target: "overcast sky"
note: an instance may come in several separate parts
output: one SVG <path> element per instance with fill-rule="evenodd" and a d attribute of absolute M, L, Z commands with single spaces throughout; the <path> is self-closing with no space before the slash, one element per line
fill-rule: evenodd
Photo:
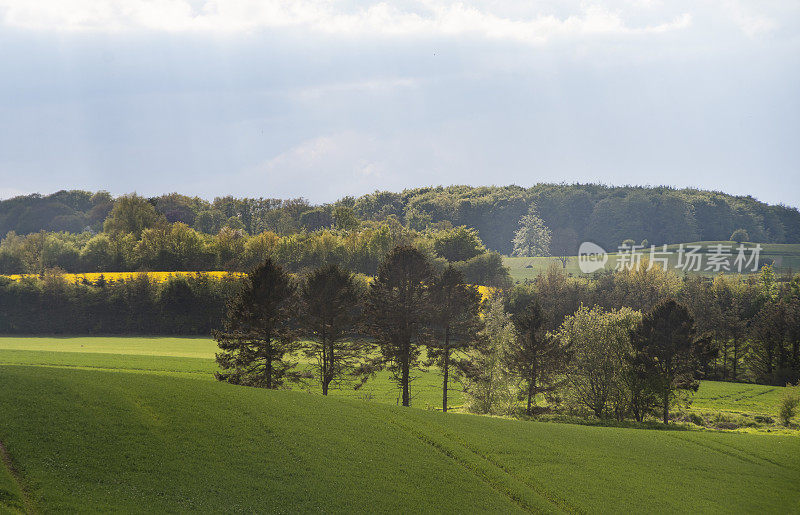
<path fill-rule="evenodd" d="M 226 0 L 0 0 L 0 197 L 73 188 L 153 195 L 174 191 L 210 198 L 223 195 L 308 198 L 315 203 L 380 190 L 443 184 L 499 185 L 562 182 L 691 186 L 754 196 L 764 201 L 800 206 L 800 2 L 795 0 L 721 1 L 443 1 L 381 2 Z"/>

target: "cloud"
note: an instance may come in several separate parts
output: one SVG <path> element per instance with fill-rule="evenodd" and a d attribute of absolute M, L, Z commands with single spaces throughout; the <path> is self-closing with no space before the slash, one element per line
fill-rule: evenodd
<path fill-rule="evenodd" d="M 547 9 L 522 12 L 499 8 L 494 3 L 482 6 L 448 1 L 421 1 L 404 4 L 402 8 L 390 3 L 381 2 L 362 7 L 350 7 L 341 2 L 310 0 L 279 1 L 245 0 L 130 0 L 123 2 L 112 0 L 0 0 L 0 18 L 6 25 L 25 29 L 67 31 L 104 31 L 111 32 L 140 29 L 173 32 L 199 31 L 229 33 L 288 28 L 300 28 L 320 33 L 352 37 L 365 36 L 395 37 L 400 36 L 473 36 L 497 40 L 508 40 L 534 44 L 542 44 L 557 38 L 603 35 L 629 35 L 656 34 L 684 29 L 691 24 L 691 14 L 684 12 L 652 24 L 632 25 L 626 20 L 622 9 L 611 10 L 600 6 L 573 5 L 567 12 L 556 14 Z"/>
<path fill-rule="evenodd" d="M 734 0 L 726 3 L 727 10 L 733 21 L 747 37 L 753 38 L 772 32 L 778 28 L 779 24 L 775 19 L 767 15 L 755 12 L 752 4 L 745 4 Z"/>
<path fill-rule="evenodd" d="M 302 101 L 317 100 L 329 94 L 346 93 L 357 93 L 361 94 L 380 93 L 390 92 L 394 90 L 402 88 L 404 89 L 417 87 L 424 80 L 407 77 L 395 78 L 377 79 L 342 82 L 333 82 L 325 84 L 302 88 L 289 92 L 290 96 Z"/>
<path fill-rule="evenodd" d="M 390 135 L 378 135 L 352 130 L 346 130 L 306 139 L 255 166 L 244 169 L 237 177 L 237 181 L 255 185 L 279 195 L 290 197 L 314 192 L 316 198 L 331 200 L 347 195 L 367 193 L 378 187 L 390 189 L 400 189 L 424 183 L 437 182 L 437 167 L 441 158 L 429 133 L 405 133 Z"/>

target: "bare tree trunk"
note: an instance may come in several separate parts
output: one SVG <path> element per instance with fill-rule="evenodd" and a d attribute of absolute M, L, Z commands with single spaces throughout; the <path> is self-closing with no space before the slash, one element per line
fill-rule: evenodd
<path fill-rule="evenodd" d="M 527 407 L 526 414 L 531 415 L 532 402 L 535 394 L 537 378 L 537 357 L 535 353 L 534 353 L 531 365 L 531 373 L 529 383 L 527 403 Z"/>
<path fill-rule="evenodd" d="M 445 358 L 445 362 L 443 372 L 443 412 L 447 412 L 448 408 L 447 404 L 448 396 L 448 378 L 449 380 L 448 359 L 449 357 L 446 353 Z"/>
<path fill-rule="evenodd" d="M 534 397 L 536 388 L 537 372 L 536 360 L 535 357 L 531 365 L 531 373 L 529 381 L 528 393 L 527 398 L 527 405 L 526 414 L 531 415 L 532 402 Z"/>
<path fill-rule="evenodd" d="M 725 380 L 727 375 L 726 371 L 727 369 L 727 354 L 725 346 L 723 342 L 721 355 L 722 357 L 722 371 L 721 376 L 722 380 Z"/>
<path fill-rule="evenodd" d="M 323 320 L 322 334 L 321 332 L 322 354 L 322 364 L 321 371 L 322 392 L 325 397 L 328 393 L 328 387 L 331 379 L 332 355 L 332 349 L 328 348 L 332 345 L 327 341 L 327 337 L 325 324 Z"/>
<path fill-rule="evenodd" d="M 410 378 L 410 344 L 406 342 L 404 350 L 402 354 L 401 371 L 402 397 L 402 405 L 407 407 L 410 406 L 409 384 Z"/>
<path fill-rule="evenodd" d="M 532 400 L 534 385 L 533 387 L 533 382 L 532 378 L 529 382 L 529 385 L 527 395 L 527 404 L 526 413 L 527 415 L 531 415 Z"/>
<path fill-rule="evenodd" d="M 409 364 L 407 358 L 402 364 L 402 401 L 402 405 L 407 407 L 410 406 L 409 383 Z"/>
<path fill-rule="evenodd" d="M 449 347 L 449 327 L 447 327 L 445 331 L 444 361 L 443 364 L 443 396 L 442 400 L 443 404 L 443 412 L 447 412 L 448 406 L 447 407 L 448 393 L 449 367 L 450 350 Z"/>

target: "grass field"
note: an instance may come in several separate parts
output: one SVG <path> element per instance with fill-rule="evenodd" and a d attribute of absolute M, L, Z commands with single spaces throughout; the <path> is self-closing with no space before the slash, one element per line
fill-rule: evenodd
<path fill-rule="evenodd" d="M 0 513 L 25 511 L 27 504 L 39 511 L 214 511 L 395 511 L 410 512 L 651 511 L 668 512 L 793 511 L 800 507 L 800 436 L 769 435 L 708 431 L 659 431 L 521 421 L 397 408 L 397 390 L 385 375 L 367 383 L 367 394 L 341 388 L 328 398 L 299 391 L 266 391 L 213 382 L 215 342 L 202 338 L 36 338 L 0 337 L 0 435 L 19 473 L 22 490 L 4 465 L 0 465 Z M 739 416 L 774 415 L 781 388 L 703 381 L 691 411 L 735 414 Z M 431 370 L 416 381 L 416 407 L 440 405 L 439 375 Z"/>
<path fill-rule="evenodd" d="M 131 371 L 188 376 L 204 380 L 213 380 L 213 374 L 218 368 L 213 358 L 218 349 L 214 340 L 209 338 L 170 337 L 32 337 L 9 336 L 0 338 L 0 364 L 95 369 L 114 371 Z M 716 411 L 775 416 L 784 388 L 742 383 L 703 381 L 699 390 L 693 397 L 691 409 L 697 411 Z M 399 391 L 387 373 L 380 373 L 357 391 L 350 385 L 339 385 L 331 389 L 332 396 L 374 401 L 391 404 L 398 404 Z M 441 408 L 441 376 L 435 368 L 424 372 L 418 372 L 412 386 L 412 406 L 423 408 Z M 453 382 L 449 393 L 451 406 L 457 407 L 464 402 L 458 383 Z M 317 394 L 321 389 L 315 382 L 307 381 L 293 388 Z M 300 367 L 308 366 L 308 360 L 300 358 Z"/>
<path fill-rule="evenodd" d="M 0 436 L 16 462 L 29 495 L 40 511 L 269 511 L 273 512 L 344 511 L 458 512 L 603 511 L 717 512 L 744 511 L 783 512 L 796 510 L 800 498 L 800 438 L 688 431 L 654 431 L 527 422 L 431 412 L 285 391 L 264 391 L 186 377 L 95 370 L 0 365 Z"/>
<path fill-rule="evenodd" d="M 2 450 L 0 451 L 3 455 L 0 459 L 0 513 L 14 513 L 23 512 L 27 507 L 25 501 L 25 497 L 22 492 L 16 479 L 12 474 L 9 465 L 6 461 L 8 458 Z"/>
<path fill-rule="evenodd" d="M 503 256 L 503 264 L 509 268 L 511 277 L 515 281 L 523 281 L 527 279 L 532 279 L 544 271 L 553 263 L 563 266 L 555 257 L 509 257 Z M 762 250 L 760 257 L 775 260 L 776 270 L 780 273 L 800 272 L 800 244 L 762 244 Z M 565 271 L 575 275 L 583 275 L 579 268 L 577 256 L 570 256 Z M 680 274 L 685 273 L 678 269 L 674 268 L 677 263 L 677 245 L 670 245 L 666 249 L 674 254 L 670 255 L 669 267 Z M 699 245 L 705 250 L 716 244 L 733 245 L 729 242 L 705 241 L 684 244 L 688 245 Z M 606 269 L 610 270 L 616 267 L 618 257 L 616 253 L 609 253 Z M 699 271 L 702 275 L 716 275 L 715 271 Z M 707 266 L 704 258 L 703 267 Z M 649 248 L 644 255 L 648 255 Z"/>
<path fill-rule="evenodd" d="M 200 379 L 213 380 L 213 374 L 218 368 L 213 358 L 218 349 L 214 340 L 207 338 L 129 337 L 16 337 L 0 337 L 0 364 L 15 364 L 109 370 L 116 371 L 143 371 L 187 375 L 192 375 Z M 374 401 L 391 404 L 399 404 L 399 391 L 386 372 L 382 372 L 357 390 L 347 384 L 334 385 L 329 393 L 333 396 Z M 441 378 L 437 371 L 416 372 L 416 378 L 412 384 L 412 406 L 424 408 L 441 408 Z M 461 405 L 463 400 L 458 383 L 452 382 L 449 404 L 454 407 Z M 319 385 L 312 381 L 305 381 L 294 388 L 315 393 L 320 391 Z M 299 368 L 308 367 L 308 361 L 301 357 Z"/>
<path fill-rule="evenodd" d="M 712 410 L 775 416 L 778 410 L 778 405 L 783 394 L 784 388 L 772 386 L 738 383 L 703 381 L 693 400 L 692 408 L 700 410 Z"/>

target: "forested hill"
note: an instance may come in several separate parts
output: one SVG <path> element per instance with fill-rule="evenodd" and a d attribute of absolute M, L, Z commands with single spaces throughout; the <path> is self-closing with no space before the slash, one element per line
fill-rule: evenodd
<path fill-rule="evenodd" d="M 393 218 L 412 229 L 423 230 L 432 225 L 450 224 L 474 227 L 489 248 L 508 255 L 521 217 L 532 208 L 552 232 L 553 248 L 573 248 L 578 241 L 592 240 L 607 248 L 614 248 L 626 239 L 656 244 L 708 240 L 729 240 L 733 232 L 739 229 L 746 231 L 748 242 L 800 243 L 800 215 L 797 208 L 763 203 L 751 197 L 736 197 L 719 192 L 661 187 L 613 187 L 591 184 L 539 184 L 529 188 L 515 186 L 495 187 L 458 186 L 417 188 L 398 192 L 377 192 L 356 198 L 347 197 L 332 204 L 313 205 L 302 199 L 245 198 L 221 197 L 211 201 L 175 193 L 149 199 L 150 203 L 170 222 L 181 221 L 203 233 L 216 233 L 224 226 L 239 228 L 251 234 L 267 231 L 285 234 L 340 225 L 343 213 L 353 213 L 357 219 L 377 221 Z M 0 201 L 0 236 L 14 230 L 18 234 L 46 231 L 81 232 L 85 230 L 100 231 L 116 200 L 106 192 L 95 193 L 73 190 L 46 195 L 28 195 Z"/>

